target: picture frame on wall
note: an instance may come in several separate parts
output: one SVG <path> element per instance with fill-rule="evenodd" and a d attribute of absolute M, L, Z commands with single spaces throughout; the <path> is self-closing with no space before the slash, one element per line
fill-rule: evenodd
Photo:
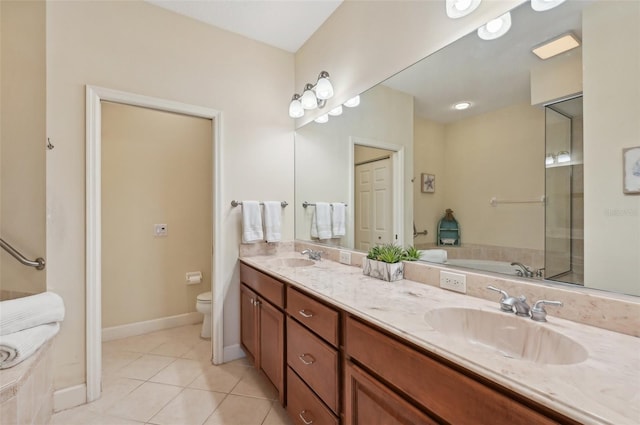
<path fill-rule="evenodd" d="M 434 193 L 435 191 L 435 175 L 433 174 L 422 173 L 421 176 L 421 192 L 426 193 Z"/>
<path fill-rule="evenodd" d="M 623 149 L 623 194 L 640 194 L 640 146 Z"/>

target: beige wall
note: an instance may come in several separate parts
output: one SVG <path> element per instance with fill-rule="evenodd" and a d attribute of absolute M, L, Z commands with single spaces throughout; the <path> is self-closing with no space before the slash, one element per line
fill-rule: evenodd
<path fill-rule="evenodd" d="M 46 257 L 45 202 L 45 142 L 46 138 L 45 125 L 45 3 L 40 1 L 4 1 L 0 2 L 1 15 L 0 82 L 1 101 L 0 128 L 0 195 L 0 236 L 30 259 Z M 0 256 L 0 290 L 36 293 L 44 291 L 46 286 L 46 271 L 38 271 L 20 264 L 1 249 Z"/>
<path fill-rule="evenodd" d="M 544 110 L 525 104 L 519 104 L 450 124 L 445 127 L 445 159 L 444 181 L 446 185 L 444 208 L 451 208 L 460 224 L 462 243 L 492 245 L 536 249 L 544 249 L 544 217 L 543 204 L 500 204 L 494 207 L 490 205 L 491 198 L 495 197 L 499 200 L 539 200 L 544 194 Z"/>
<path fill-rule="evenodd" d="M 212 120 L 119 104 L 102 102 L 102 328 L 194 312 L 198 293 L 211 290 L 212 200 Z M 186 285 L 185 274 L 190 271 L 202 271 L 203 284 Z M 154 235 L 154 223 L 168 225 L 168 236 L 159 238 Z"/>
<path fill-rule="evenodd" d="M 584 137 L 585 277 L 587 286 L 640 295 L 640 195 L 624 195 L 622 191 L 622 148 L 640 145 L 640 84 L 638 80 L 640 73 L 640 52 L 637 48 L 637 42 L 640 38 L 640 1 L 620 1 L 616 2 L 597 2 L 586 8 L 583 15 L 584 63 Z M 620 40 L 635 41 L 636 48 L 628 50 Z"/>
<path fill-rule="evenodd" d="M 344 102 L 349 98 L 370 88 L 387 78 L 474 30 L 494 18 L 524 2 L 526 0 L 494 0 L 481 2 L 479 8 L 470 15 L 460 19 L 450 19 L 446 16 L 444 0 L 432 1 L 370 1 L 346 0 L 314 34 L 295 55 L 295 89 L 299 92 L 307 82 L 315 82 L 320 71 L 325 70 L 330 72 L 336 95 L 326 103 L 329 109 Z M 297 121 L 297 127 L 320 115 L 322 111 L 313 111 Z"/>
<path fill-rule="evenodd" d="M 369 147 L 368 146 L 356 145 L 354 148 L 354 164 L 359 164 L 386 158 L 390 156 L 394 152 L 388 150 Z"/>
<path fill-rule="evenodd" d="M 222 257 L 223 282 L 216 282 L 225 288 L 224 347 L 233 347 L 239 344 L 239 282 L 237 259 L 240 236 L 240 208 L 230 208 L 231 199 L 293 200 L 293 123 L 286 113 L 293 88 L 293 55 L 288 53 L 172 13 L 141 1 L 103 2 L 56 1 L 47 3 L 47 131 L 57 147 L 47 157 L 47 203 L 48 213 L 47 244 L 49 255 L 48 287 L 63 296 L 68 313 L 55 345 L 56 389 L 85 383 L 85 85 L 89 84 L 216 109 L 222 111 L 222 205 L 217 206 L 222 217 L 222 248 L 214 254 Z M 293 208 L 283 210 L 283 240 L 293 240 Z"/>
<path fill-rule="evenodd" d="M 565 54 L 561 55 L 539 62 L 530 70 L 531 105 L 544 104 L 548 104 L 568 97 L 577 95 L 582 92 L 582 48 L 577 48 Z"/>

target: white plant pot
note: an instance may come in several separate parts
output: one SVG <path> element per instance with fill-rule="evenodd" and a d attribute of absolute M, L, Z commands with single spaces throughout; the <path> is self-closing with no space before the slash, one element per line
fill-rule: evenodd
<path fill-rule="evenodd" d="M 403 262 L 393 263 L 387 263 L 375 260 L 364 258 L 363 263 L 363 274 L 375 278 L 387 281 L 395 281 L 403 279 L 404 264 Z"/>

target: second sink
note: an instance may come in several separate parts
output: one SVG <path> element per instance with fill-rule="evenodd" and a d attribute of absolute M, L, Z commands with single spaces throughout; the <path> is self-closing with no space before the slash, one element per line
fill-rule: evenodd
<path fill-rule="evenodd" d="M 588 356 L 586 349 L 580 344 L 571 339 L 540 324 L 532 322 L 520 317 L 513 316 L 500 312 L 493 312 L 469 308 L 452 308 L 435 309 L 427 312 L 424 317 L 425 321 L 435 330 L 455 339 L 464 340 L 471 344 L 484 347 L 505 357 L 531 361 L 536 363 L 561 365 L 578 363 L 584 361 Z"/>

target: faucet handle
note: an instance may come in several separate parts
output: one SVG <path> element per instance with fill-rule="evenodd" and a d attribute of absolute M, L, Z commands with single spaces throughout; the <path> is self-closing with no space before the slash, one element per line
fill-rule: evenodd
<path fill-rule="evenodd" d="M 488 288 L 487 289 L 497 292 L 499 292 L 502 296 L 500 303 L 501 310 L 507 312 L 512 312 L 513 308 L 513 302 L 511 302 L 505 303 L 504 301 L 510 298 L 511 298 L 507 292 L 503 290 L 490 285 L 486 287 Z"/>
<path fill-rule="evenodd" d="M 563 306 L 563 302 L 559 301 L 537 300 L 531 309 L 531 316 L 532 320 L 542 322 L 547 322 L 546 317 L 547 313 L 543 305 L 548 305 Z"/>

